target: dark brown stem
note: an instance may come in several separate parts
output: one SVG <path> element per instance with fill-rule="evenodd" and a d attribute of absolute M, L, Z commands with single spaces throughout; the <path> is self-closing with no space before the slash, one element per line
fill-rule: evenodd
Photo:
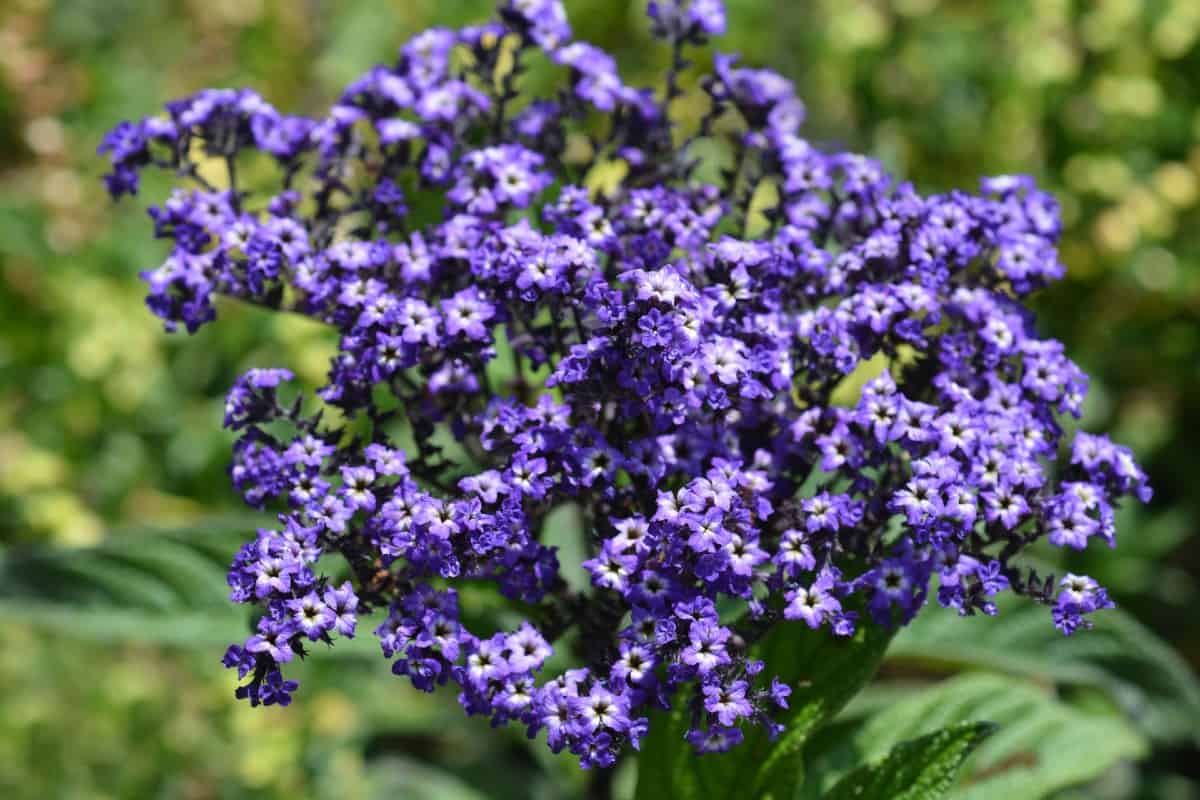
<path fill-rule="evenodd" d="M 616 766 L 608 768 L 597 768 L 592 771 L 588 784 L 586 794 L 587 800 L 611 800 L 613 793 L 613 788 Z"/>

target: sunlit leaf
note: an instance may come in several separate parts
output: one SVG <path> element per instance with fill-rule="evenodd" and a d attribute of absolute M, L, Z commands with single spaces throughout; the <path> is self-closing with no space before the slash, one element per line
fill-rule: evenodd
<path fill-rule="evenodd" d="M 824 800 L 936 800 L 944 796 L 953 783 L 964 760 L 996 727 L 985 723 L 965 723 L 898 744 L 879 762 L 862 765 L 843 778 L 824 796 Z"/>
<path fill-rule="evenodd" d="M 1070 637 L 1063 637 L 1051 624 L 1046 610 L 1037 606 L 1020 602 L 1003 604 L 999 617 L 962 619 L 949 613 L 923 613 L 897 637 L 888 654 L 893 660 L 952 670 L 965 666 L 982 667 L 1059 684 L 1092 686 L 1106 690 L 1142 730 L 1155 739 L 1200 741 L 1200 681 L 1186 662 L 1146 627 L 1118 608 L 1097 616 L 1095 629 Z"/>

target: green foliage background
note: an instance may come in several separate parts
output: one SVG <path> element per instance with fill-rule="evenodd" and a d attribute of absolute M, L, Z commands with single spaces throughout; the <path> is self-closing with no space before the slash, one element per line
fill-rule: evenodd
<path fill-rule="evenodd" d="M 95 145 L 103 131 L 122 118 L 147 114 L 167 99 L 210 85 L 255 87 L 281 108 L 310 111 L 323 108 L 347 79 L 392 55 L 405 37 L 431 24 L 459 24 L 486 16 L 490 0 L 8 0 L 0 4 L 0 554 L 19 555 L 31 546 L 83 548 L 240 511 L 224 477 L 230 439 L 219 427 L 221 397 L 236 373 L 249 366 L 288 364 L 312 385 L 320 384 L 332 343 L 317 326 L 229 305 L 219 311 L 233 320 L 190 337 L 165 335 L 143 305 L 137 271 L 157 264 L 163 253 L 134 203 L 111 207 L 100 189 Z M 972 185 L 977 175 L 1029 171 L 1063 200 L 1067 227 L 1063 249 L 1070 276 L 1038 300 L 1043 326 L 1061 339 L 1094 380 L 1085 424 L 1130 444 L 1150 471 L 1157 495 L 1149 509 L 1123 513 L 1118 551 L 1083 554 L 1071 563 L 1110 584 L 1119 603 L 1191 662 L 1200 664 L 1200 628 L 1192 621 L 1200 569 L 1200 495 L 1192 490 L 1200 433 L 1200 2 L 1179 0 L 729 0 L 731 33 L 718 44 L 794 78 L 809 106 L 809 137 L 870 152 L 925 190 Z M 570 765 L 462 718 L 449 697 L 425 697 L 403 686 L 366 649 L 304 666 L 305 692 L 291 709 L 252 712 L 232 702 L 232 681 L 219 669 L 220 646 L 182 628 L 170 646 L 141 642 L 83 615 L 34 624 L 8 618 L 0 628 L 0 796 L 17 798 L 464 797 L 561 797 L 578 792 L 583 780 Z M 1186 715 L 1140 767 L 1118 766 L 1075 797 L 1193 797 L 1199 757 Z M 649 81 L 668 55 L 650 45 L 638 0 L 566 0 L 577 35 L 615 51 L 626 73 Z M 848 720 L 902 685 L 958 670 L 927 663 L 902 637 L 876 686 L 847 711 Z M 1045 702 L 1071 701 L 1071 714 L 1092 713 L 1110 701 L 1078 690 Z M 1167 708 L 1190 677 L 1182 663 L 1154 698 Z M 1071 678 L 1053 663 L 1037 674 L 1042 688 Z"/>

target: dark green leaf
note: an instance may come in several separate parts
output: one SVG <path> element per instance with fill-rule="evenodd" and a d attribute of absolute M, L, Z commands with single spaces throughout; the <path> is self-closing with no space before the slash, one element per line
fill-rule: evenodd
<path fill-rule="evenodd" d="M 0 606 L 7 618 L 90 638 L 151 641 L 176 645 L 220 646 L 246 635 L 248 614 L 229 602 L 225 574 L 230 559 L 263 518 L 241 516 L 214 520 L 184 529 L 114 533 L 98 546 L 76 549 L 37 548 L 12 551 L 0 558 Z"/>
<path fill-rule="evenodd" d="M 964 760 L 983 740 L 995 730 L 995 726 L 985 723 L 965 723 L 897 744 L 881 762 L 860 766 L 840 780 L 825 796 L 825 800 L 936 800 L 944 796 L 952 785 Z"/>
<path fill-rule="evenodd" d="M 367 774 L 371 797 L 402 797 L 414 800 L 484 800 L 485 795 L 475 790 L 460 778 L 449 771 L 409 758 L 391 756 L 373 761 Z"/>
<path fill-rule="evenodd" d="M 785 733 L 774 743 L 759 728 L 747 728 L 746 741 L 728 754 L 697 756 L 684 738 L 690 722 L 688 712 L 678 709 L 653 719 L 639 758 L 638 800 L 665 797 L 719 799 L 748 797 L 771 798 L 791 797 L 800 775 L 799 753 L 807 736 L 836 713 L 873 675 L 892 636 L 877 626 L 864 625 L 853 638 L 839 639 L 824 631 L 813 631 L 798 623 L 785 623 L 765 638 L 755 653 L 784 681 L 793 687 L 789 710 L 776 717 L 787 727 Z"/>
<path fill-rule="evenodd" d="M 991 722 L 1000 728 L 981 745 L 963 769 L 963 779 L 952 796 L 972 800 L 1037 800 L 1064 788 L 1094 779 L 1121 761 L 1142 756 L 1147 746 L 1136 730 L 1117 714 L 1089 711 L 1066 704 L 1047 689 L 1018 678 L 988 673 L 967 674 L 912 692 L 845 731 L 821 753 L 806 752 L 810 765 L 802 797 L 819 797 L 849 766 L 879 760 L 900 742 L 965 722 Z"/>
<path fill-rule="evenodd" d="M 1107 691 L 1145 733 L 1158 740 L 1200 740 L 1200 683 L 1188 664 L 1147 628 L 1119 609 L 1097 615 L 1094 630 L 1065 638 L 1051 625 L 1045 609 L 1026 603 L 1004 604 L 998 618 L 977 617 L 962 619 L 953 614 L 923 613 L 895 641 L 888 658 L 935 668 L 983 667 L 1057 684 L 1093 686 Z"/>

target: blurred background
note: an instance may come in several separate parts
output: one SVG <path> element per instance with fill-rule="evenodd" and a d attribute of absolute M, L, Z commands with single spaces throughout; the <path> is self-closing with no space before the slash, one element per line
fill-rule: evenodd
<path fill-rule="evenodd" d="M 16 558 L 45 547 L 114 551 L 127 572 L 138 565 L 126 545 L 153 530 L 198 526 L 212 536 L 194 565 L 198 580 L 218 576 L 246 522 L 224 475 L 231 438 L 220 429 L 220 400 L 237 373 L 250 366 L 289 365 L 310 385 L 320 385 L 332 344 L 318 326 L 226 304 L 219 313 L 239 320 L 169 337 L 143 306 L 138 270 L 158 265 L 165 252 L 136 202 L 110 206 L 98 179 L 105 166 L 93 153 L 102 133 L 121 119 L 152 113 L 166 100 L 209 86 L 251 86 L 282 110 L 323 110 L 345 82 L 376 63 L 390 61 L 405 38 L 432 24 L 457 25 L 486 18 L 491 0 L 3 0 L 0 4 L 0 552 Z M 1194 622 L 1200 564 L 1200 493 L 1193 490 L 1200 440 L 1200 1 L 1180 0 L 728 0 L 730 33 L 717 44 L 794 79 L 809 107 L 808 137 L 873 154 L 922 189 L 973 188 L 978 175 L 1026 171 L 1057 194 L 1064 207 L 1066 279 L 1036 300 L 1044 331 L 1061 339 L 1093 380 L 1085 424 L 1133 447 L 1157 490 L 1150 507 L 1122 513 L 1118 550 L 1083 554 L 1069 565 L 1108 584 L 1117 601 L 1195 667 L 1200 663 L 1200 626 Z M 0 629 L 0 797 L 19 798 L 453 797 L 558 797 L 580 785 L 576 769 L 523 746 L 521 736 L 481 735 L 482 724 L 462 719 L 451 697 L 418 696 L 363 650 L 302 668 L 305 691 L 289 710 L 252 711 L 232 701 L 232 681 L 218 665 L 224 638 L 203 601 L 155 640 L 113 618 L 9 613 Z M 667 56 L 648 37 L 641 0 L 565 0 L 577 35 L 615 52 L 630 83 L 649 83 Z M 1194 797 L 1195 742 L 1158 750 L 1151 761 L 1173 777 L 1111 796 Z M 166 184 L 148 182 L 143 199 L 160 199 Z M 170 593 L 157 599 L 168 609 L 182 600 Z M 121 592 L 132 585 L 118 569 Z"/>

